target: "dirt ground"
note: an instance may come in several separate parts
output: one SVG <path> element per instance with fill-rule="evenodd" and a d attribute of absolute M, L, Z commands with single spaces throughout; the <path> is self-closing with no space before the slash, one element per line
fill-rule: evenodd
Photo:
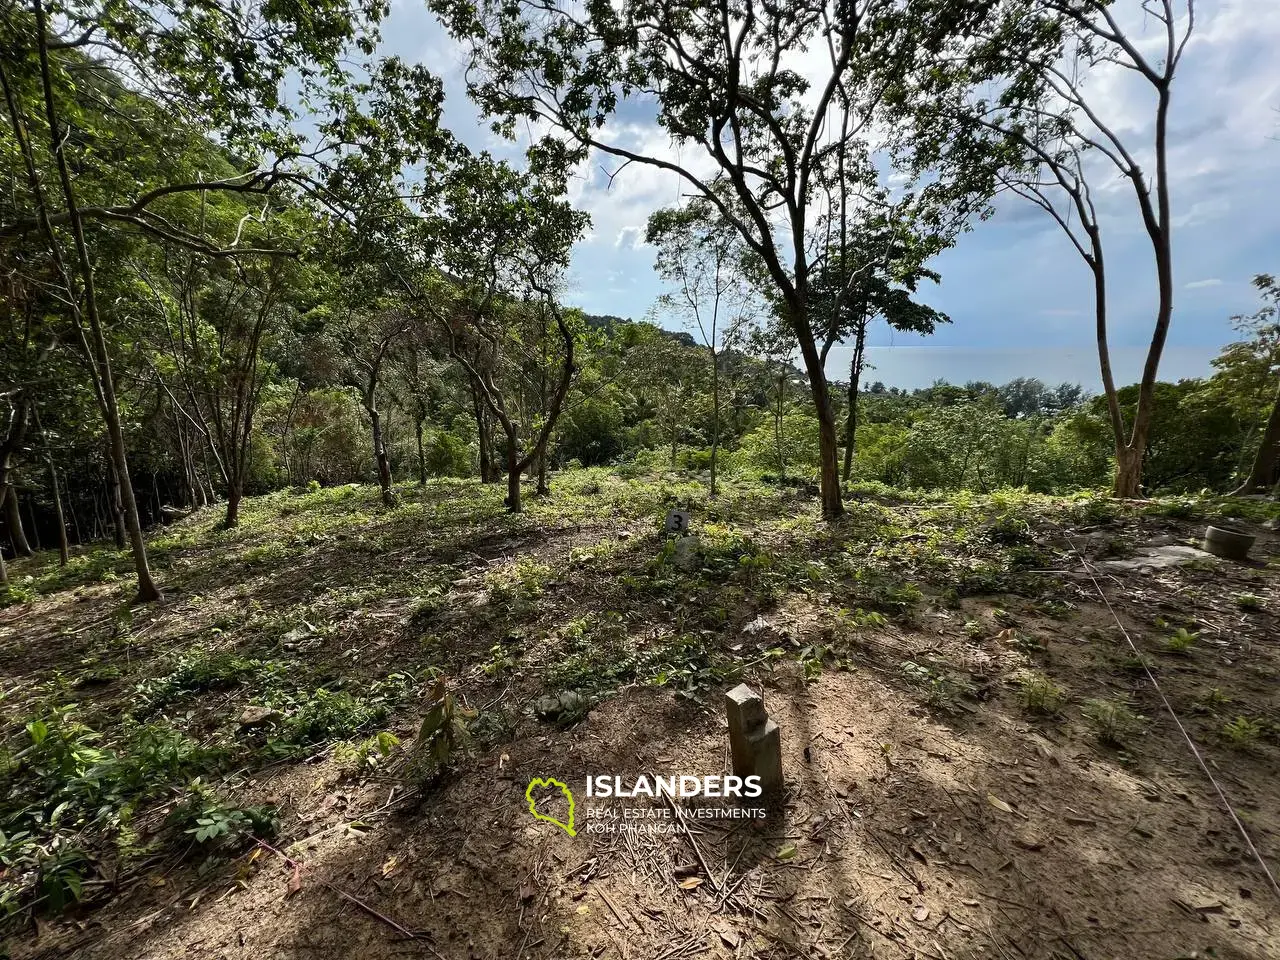
<path fill-rule="evenodd" d="M 510 726 L 426 786 L 411 782 L 396 765 L 360 776 L 323 748 L 309 758 L 238 771 L 237 795 L 287 812 L 279 838 L 213 867 L 177 857 L 98 881 L 112 892 L 67 917 L 32 920 L 8 941 L 12 957 L 432 957 L 446 960 L 754 958 L 1263 958 L 1280 956 L 1280 903 L 1141 668 L 1148 663 L 1264 857 L 1280 863 L 1279 713 L 1280 617 L 1276 536 L 1260 528 L 1253 568 L 1205 558 L 1160 568 L 1107 566 L 1152 544 L 1189 542 L 1203 521 L 1155 515 L 1093 523 L 1031 522 L 1036 590 L 947 590 L 965 576 L 915 552 L 938 522 L 937 504 L 895 504 L 893 554 L 863 543 L 856 523 L 829 533 L 789 527 L 787 505 L 762 512 L 754 536 L 809 561 L 843 552 L 921 584 L 909 611 L 849 624 L 848 609 L 862 606 L 866 584 L 837 576 L 803 589 L 788 581 L 757 603 L 750 571 L 683 585 L 683 604 L 619 576 L 662 544 L 646 514 L 568 522 L 470 544 L 432 629 L 447 635 L 470 625 L 477 636 L 450 671 L 462 699 L 480 708 L 532 699 L 560 654 L 529 643 L 512 671 L 479 670 L 480 654 L 512 630 L 509 616 L 485 622 L 473 600 L 474 578 L 531 546 L 555 574 L 531 619 L 556 625 L 589 612 L 623 611 L 623 632 L 641 647 L 702 604 L 724 610 L 709 642 L 738 667 L 688 696 L 653 682 L 624 681 L 578 722 L 560 726 L 513 707 Z M 661 833 L 626 823 L 608 834 L 586 830 L 594 809 L 671 812 L 662 800 L 589 800 L 580 791 L 588 776 L 712 775 L 729 769 L 721 693 L 741 680 L 759 689 L 781 729 L 786 792 L 763 819 L 678 819 Z M 40 601 L 40 644 L 11 609 L 0 619 L 0 664 L 8 681 L 47 674 L 66 653 L 68 624 L 106 607 L 89 589 Z M 413 615 L 394 595 L 364 604 L 343 636 L 361 636 L 365 668 L 403 660 Z M 562 779 L 577 795 L 577 836 L 531 817 L 524 791 L 534 777 Z M 1132 726 L 1105 743 L 1088 703 L 1129 703 Z M 1026 676 L 1051 677 L 1061 703 L 1033 710 Z M 419 716 L 412 703 L 395 713 L 390 726 L 409 743 Z M 1222 730 L 1235 717 L 1259 718 L 1261 734 L 1232 740 Z M 1196 630 L 1191 650 L 1172 650 L 1166 637 L 1178 625 Z M 584 565 L 580 550 L 608 541 L 612 546 Z M 265 576 L 258 602 L 285 584 Z M 947 550 L 969 550 L 963 529 Z M 1142 655 L 1135 657 L 1117 624 L 1127 629 Z M 1091 570 L 1116 611 L 1102 605 Z"/>

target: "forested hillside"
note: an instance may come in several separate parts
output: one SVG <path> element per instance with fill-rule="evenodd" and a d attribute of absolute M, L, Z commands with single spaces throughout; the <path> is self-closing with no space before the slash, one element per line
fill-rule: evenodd
<path fill-rule="evenodd" d="M 1212 97 L 1194 63 L 1242 35 L 1234 7 L 1181 0 L 838 0 L 803 4 L 426 0 L 430 51 L 403 57 L 405 5 L 372 0 L 0 0 L 0 957 L 421 956 L 440 960 L 634 958 L 1266 957 L 1280 955 L 1280 535 L 1280 285 L 1271 274 L 1232 277 L 1253 299 L 1213 300 L 1213 328 L 1192 329 L 1185 301 L 1224 285 L 1184 273 L 1203 204 L 1179 193 L 1224 168 L 1188 148 L 1200 133 L 1179 105 Z M 894 383 L 873 361 L 886 336 L 916 343 L 996 322 L 1009 343 L 1057 368 L 1043 322 L 1052 315 L 1097 352 L 1097 388 L 1037 378 Z M 1054 241 L 1089 315 L 1036 296 L 994 320 L 950 306 L 947 260 L 992 223 L 1033 221 Z M 595 248 L 612 244 L 660 294 L 602 302 Z M 1165 353 L 1180 324 L 1217 354 L 1205 376 L 1170 382 Z M 643 221 L 598 239 L 589 202 L 618 182 L 618 205 L 644 200 Z M 1271 235 L 1231 208 L 1261 250 Z M 1112 366 L 1137 339 L 1141 368 Z"/>

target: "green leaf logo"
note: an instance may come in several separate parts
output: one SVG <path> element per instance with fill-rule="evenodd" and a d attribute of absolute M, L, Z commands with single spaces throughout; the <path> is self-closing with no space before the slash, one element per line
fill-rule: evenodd
<path fill-rule="evenodd" d="M 529 784 L 526 790 L 525 796 L 530 812 L 536 819 L 554 824 L 564 830 L 571 837 L 577 836 L 574 827 L 575 802 L 571 790 L 563 783 L 553 778 L 535 778 Z M 559 789 L 566 798 L 568 805 L 568 811 L 567 824 L 551 816 L 540 813 L 536 810 L 537 801 L 533 795 L 534 790 L 540 787 L 548 788 L 554 787 Z"/>

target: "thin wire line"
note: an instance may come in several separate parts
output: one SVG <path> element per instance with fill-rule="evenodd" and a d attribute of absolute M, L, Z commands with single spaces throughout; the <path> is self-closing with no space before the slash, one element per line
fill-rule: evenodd
<path fill-rule="evenodd" d="M 1274 893 L 1280 900 L 1280 887 L 1265 860 L 1255 845 L 1247 829 L 1237 814 L 1233 806 L 1206 763 L 1156 679 L 1144 658 L 1120 620 L 1094 572 L 1093 568 L 1080 551 L 1072 538 L 1063 530 L 1063 535 L 1079 559 L 1116 624 L 1138 660 L 1169 715 L 1182 735 L 1197 762 L 1211 783 L 1245 843 L 1265 875 Z"/>

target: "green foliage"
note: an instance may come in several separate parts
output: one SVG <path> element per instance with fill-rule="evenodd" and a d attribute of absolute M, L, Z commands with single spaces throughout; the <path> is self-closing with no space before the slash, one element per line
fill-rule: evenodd
<path fill-rule="evenodd" d="M 304 745 L 332 739 L 343 739 L 385 720 L 389 705 L 382 699 L 357 697 L 344 690 L 332 691 L 319 687 L 284 720 L 283 737 L 288 742 Z"/>
<path fill-rule="evenodd" d="M 189 786 L 187 796 L 174 807 L 169 817 L 169 825 L 192 839 L 199 846 L 229 853 L 255 839 L 272 839 L 279 828 L 277 808 L 266 805 L 240 807 L 228 804 L 199 779 Z"/>
<path fill-rule="evenodd" d="M 1128 704 L 1120 700 L 1096 699 L 1086 699 L 1082 706 L 1082 715 L 1092 724 L 1100 741 L 1110 746 L 1120 747 L 1125 745 L 1127 741 L 1141 732 L 1146 718 L 1134 712 Z"/>
<path fill-rule="evenodd" d="M 436 775 L 452 761 L 470 742 L 469 723 L 477 717 L 475 712 L 459 704 L 454 694 L 448 691 L 444 679 L 439 679 L 430 692 L 428 709 L 420 726 L 414 746 L 414 754 L 418 776 L 424 778 Z"/>
<path fill-rule="evenodd" d="M 1042 673 L 1034 672 L 1027 672 L 1015 678 L 1019 688 L 1019 694 L 1022 705 L 1028 712 L 1049 716 L 1058 714 L 1065 701 L 1066 696 L 1064 688 Z"/>
<path fill-rule="evenodd" d="M 1169 652 L 1181 654 L 1189 653 L 1193 645 L 1200 635 L 1196 632 L 1189 631 L 1184 627 L 1180 627 L 1171 635 L 1165 639 L 1164 646 Z"/>
<path fill-rule="evenodd" d="M 1259 721 L 1240 715 L 1222 726 L 1222 734 L 1235 748 L 1247 749 L 1253 746 L 1261 736 L 1263 731 L 1262 725 Z"/>

